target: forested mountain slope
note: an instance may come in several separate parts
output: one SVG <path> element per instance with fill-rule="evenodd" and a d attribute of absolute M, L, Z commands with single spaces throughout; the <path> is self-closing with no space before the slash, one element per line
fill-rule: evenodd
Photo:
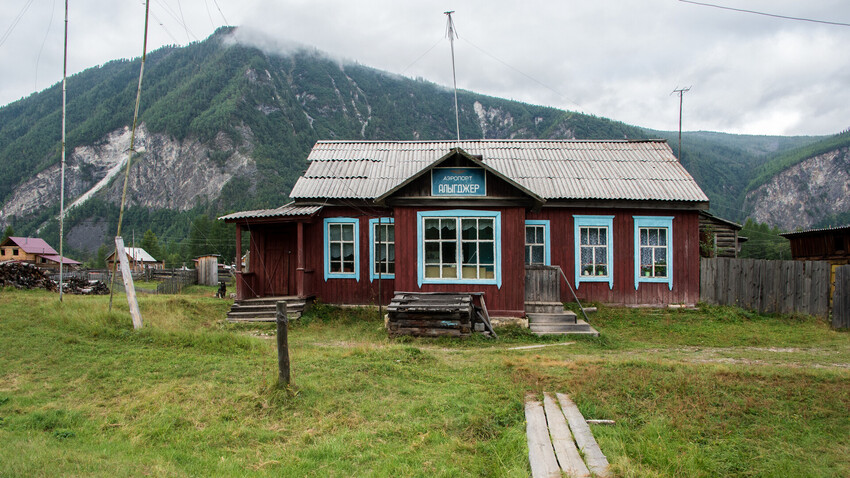
<path fill-rule="evenodd" d="M 455 137 L 453 92 L 433 83 L 389 74 L 362 65 L 342 62 L 304 48 L 277 55 L 238 41 L 234 28 L 222 28 L 208 39 L 182 47 L 164 47 L 147 55 L 136 147 L 141 153 L 131 167 L 125 230 L 142 232 L 149 228 L 165 240 L 184 241 L 193 233 L 192 223 L 236 210 L 279 206 L 287 201 L 288 191 L 305 168 L 308 149 L 319 139 L 429 140 Z M 68 243 L 77 251 L 92 251 L 114 234 L 129 138 L 140 60 L 116 60 L 68 78 L 68 169 L 66 177 L 66 203 L 73 204 L 67 218 Z M 56 85 L 0 109 L 0 227 L 12 225 L 18 235 L 37 234 L 47 238 L 58 237 L 56 216 L 58 212 L 61 103 L 61 85 Z M 667 137 L 675 150 L 675 133 L 650 131 L 608 119 L 460 91 L 459 95 L 461 136 L 467 138 L 534 138 L 601 139 Z M 749 137 L 711 133 L 685 133 L 683 161 L 724 217 L 741 220 L 742 193 L 751 172 L 776 152 L 806 144 L 818 138 Z"/>

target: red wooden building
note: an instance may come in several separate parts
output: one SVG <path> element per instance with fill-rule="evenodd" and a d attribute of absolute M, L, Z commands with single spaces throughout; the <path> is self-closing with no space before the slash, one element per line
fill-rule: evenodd
<path fill-rule="evenodd" d="M 308 169 L 290 193 L 293 201 L 277 209 L 238 212 L 220 218 L 237 225 L 237 250 L 249 236 L 250 261 L 245 271 L 237 264 L 237 298 L 276 296 L 314 297 L 331 304 L 387 304 L 395 291 L 423 291 L 484 292 L 491 315 L 510 317 L 524 316 L 526 267 L 533 264 L 560 266 L 580 299 L 623 305 L 695 304 L 699 297 L 699 211 L 707 209 L 708 199 L 663 141 L 474 140 L 470 141 L 384 142 L 320 141 L 311 150 Z M 572 297 L 563 278 L 560 283 L 562 297 Z"/>

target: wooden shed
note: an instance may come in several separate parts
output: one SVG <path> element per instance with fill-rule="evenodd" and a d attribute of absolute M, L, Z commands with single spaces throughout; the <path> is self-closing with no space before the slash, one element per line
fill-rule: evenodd
<path fill-rule="evenodd" d="M 699 300 L 699 212 L 708 208 L 708 199 L 663 141 L 478 140 L 394 142 L 318 141 L 308 157 L 309 167 L 291 192 L 292 202 L 275 209 L 238 212 L 220 218 L 237 226 L 237 249 L 241 256 L 243 237 L 249 241 L 250 271 L 237 264 L 237 298 L 275 296 L 315 297 L 332 304 L 388 304 L 395 291 L 484 293 L 492 317 L 523 317 L 526 312 L 526 265 L 539 265 L 563 270 L 557 276 L 562 297 L 571 299 L 570 286 L 582 299 L 615 304 L 639 305 L 694 304 Z"/>
<path fill-rule="evenodd" d="M 834 265 L 850 264 L 850 225 L 845 226 L 806 230 L 779 234 L 789 240 L 792 258 L 796 260 L 820 260 L 827 261 Z"/>
<path fill-rule="evenodd" d="M 699 225 L 700 233 L 700 253 L 701 257 L 726 257 L 737 258 L 741 248 L 741 244 L 747 240 L 747 238 L 739 235 L 742 225 L 716 216 L 706 211 L 700 211 Z"/>

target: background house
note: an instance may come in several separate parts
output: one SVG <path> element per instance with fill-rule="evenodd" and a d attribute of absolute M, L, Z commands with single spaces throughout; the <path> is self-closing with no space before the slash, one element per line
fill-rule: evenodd
<path fill-rule="evenodd" d="M 740 236 L 739 233 L 743 226 L 733 222 L 716 216 L 706 211 L 700 211 L 700 253 L 701 257 L 726 257 L 737 258 L 740 252 L 742 243 L 747 241 L 747 237 Z"/>
<path fill-rule="evenodd" d="M 130 266 L 130 270 L 138 272 L 143 271 L 146 269 L 164 269 L 164 262 L 158 261 L 142 248 L 134 247 L 124 247 Z M 113 269 L 115 260 L 115 251 L 106 258 L 107 267 L 111 270 Z"/>
<path fill-rule="evenodd" d="M 59 255 L 47 242 L 40 238 L 22 237 L 8 237 L 8 238 L 0 244 L 0 262 L 10 260 L 33 264 L 39 267 L 58 271 L 60 263 L 65 265 L 66 269 L 70 268 L 77 269 L 82 263 Z"/>

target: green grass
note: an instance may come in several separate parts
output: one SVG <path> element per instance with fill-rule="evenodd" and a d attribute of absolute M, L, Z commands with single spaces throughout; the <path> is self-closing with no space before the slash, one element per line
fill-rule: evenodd
<path fill-rule="evenodd" d="M 176 296 L 140 296 L 145 328 L 133 331 L 124 295 L 115 295 L 114 312 L 107 312 L 108 297 L 67 296 L 61 305 L 54 293 L 0 290 L 0 476 L 245 476 L 529 476 L 522 403 L 526 393 L 567 392 L 588 418 L 614 418 L 616 426 L 592 428 L 618 476 L 847 476 L 850 472 L 850 419 L 850 334 L 831 331 L 821 320 L 798 317 L 765 317 L 730 308 L 703 307 L 700 311 L 666 311 L 602 308 L 591 320 L 603 335 L 599 338 L 539 338 L 517 328 L 499 329 L 501 340 L 389 339 L 375 311 L 367 309 L 342 310 L 320 305 L 292 325 L 289 332 L 293 382 L 289 390 L 278 387 L 273 324 L 228 324 L 223 319 L 231 301 L 215 299 L 202 287 Z M 575 344 L 528 350 L 506 350 L 514 345 L 568 342 Z"/>

